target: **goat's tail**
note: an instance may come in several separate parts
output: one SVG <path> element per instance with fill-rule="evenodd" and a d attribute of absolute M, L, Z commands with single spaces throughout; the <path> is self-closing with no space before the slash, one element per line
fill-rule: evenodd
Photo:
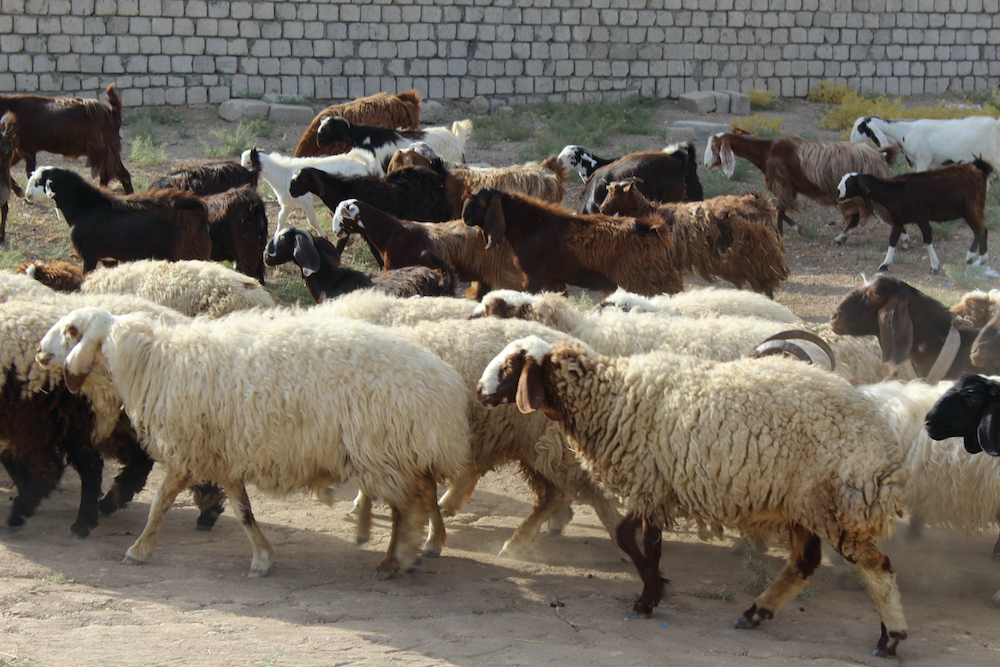
<path fill-rule="evenodd" d="M 440 284 L 442 291 L 448 294 L 454 294 L 455 276 L 451 266 L 439 257 L 426 249 L 420 253 L 419 260 L 421 264 L 433 270 L 440 272 L 441 276 Z"/>
<path fill-rule="evenodd" d="M 877 149 L 882 154 L 887 166 L 892 167 L 901 151 L 899 145 L 894 143 L 889 143 L 882 146 Z"/>
<path fill-rule="evenodd" d="M 561 161 L 557 155 L 551 155 L 541 162 L 541 166 L 553 172 L 561 183 L 568 183 L 568 173 L 565 164 Z"/>
<path fill-rule="evenodd" d="M 116 83 L 112 83 L 107 86 L 105 91 L 108 103 L 110 105 L 113 117 L 118 128 L 120 128 L 122 120 L 122 113 L 123 105 L 121 99 L 121 97 L 116 88 Z"/>
<path fill-rule="evenodd" d="M 988 180 L 994 170 L 992 165 L 984 160 L 983 160 L 981 156 L 975 156 L 972 164 L 984 175 L 984 179 Z"/>

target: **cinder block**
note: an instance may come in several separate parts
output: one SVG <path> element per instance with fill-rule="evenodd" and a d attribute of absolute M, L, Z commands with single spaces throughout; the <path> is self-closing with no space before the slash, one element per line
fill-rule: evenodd
<path fill-rule="evenodd" d="M 726 114 L 730 113 L 730 97 L 726 92 L 713 91 L 709 91 L 715 96 L 715 112 L 721 114 Z"/>
<path fill-rule="evenodd" d="M 748 95 L 734 90 L 726 90 L 730 98 L 730 113 L 734 115 L 745 115 L 751 113 L 751 103 Z"/>
<path fill-rule="evenodd" d="M 720 132 L 726 132 L 730 130 L 731 126 L 727 124 L 701 121 L 687 120 L 681 120 L 674 123 L 672 128 L 689 128 L 693 130 L 695 140 L 703 141 Z"/>
<path fill-rule="evenodd" d="M 243 118 L 266 117 L 269 112 L 269 104 L 257 100 L 243 99 L 230 99 L 219 105 L 219 116 L 225 120 L 232 122 L 238 121 Z"/>
<path fill-rule="evenodd" d="M 694 91 L 683 94 L 679 96 L 679 103 L 682 109 L 695 113 L 707 113 L 715 111 L 716 97 L 714 93 L 710 91 Z"/>

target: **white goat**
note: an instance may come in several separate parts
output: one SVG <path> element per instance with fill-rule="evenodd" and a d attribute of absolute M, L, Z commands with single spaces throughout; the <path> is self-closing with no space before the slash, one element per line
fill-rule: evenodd
<path fill-rule="evenodd" d="M 851 142 L 863 143 L 871 139 L 876 146 L 883 147 L 891 143 L 897 144 L 913 169 L 920 172 L 954 163 L 971 163 L 975 158 L 979 158 L 1000 170 L 1000 120 L 986 116 L 976 116 L 954 119 L 886 120 L 877 116 L 863 116 L 856 120 L 852 129 Z"/>
<path fill-rule="evenodd" d="M 364 150 L 354 149 L 344 154 L 329 156 L 300 158 L 285 156 L 277 152 L 263 153 L 252 147 L 241 154 L 241 165 L 259 174 L 274 191 L 280 206 L 277 224 L 277 229 L 283 228 L 293 208 L 298 207 L 304 211 L 313 229 L 324 238 L 328 236 L 319 224 L 311 193 L 294 198 L 290 195 L 289 187 L 292 177 L 296 171 L 305 167 L 312 167 L 328 173 L 346 176 L 361 176 L 380 173 L 379 167 L 370 152 Z"/>

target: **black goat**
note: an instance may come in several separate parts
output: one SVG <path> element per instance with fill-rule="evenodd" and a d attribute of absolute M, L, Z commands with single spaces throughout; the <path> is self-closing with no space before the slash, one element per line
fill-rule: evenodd
<path fill-rule="evenodd" d="M 697 161 L 692 143 L 677 146 L 672 146 L 658 152 L 645 152 L 629 154 L 612 163 L 599 168 L 593 172 L 584 185 L 579 212 L 585 214 L 599 213 L 601 204 L 606 197 L 608 184 L 633 178 L 639 190 L 648 200 L 665 203 L 703 200 L 703 190 L 697 175 Z"/>
<path fill-rule="evenodd" d="M 150 185 L 149 190 L 175 189 L 191 192 L 200 196 L 217 194 L 247 185 L 257 188 L 260 172 L 251 170 L 234 161 L 218 161 L 178 169 L 156 180 Z"/>
<path fill-rule="evenodd" d="M 124 261 L 143 259 L 181 260 L 186 259 L 210 260 L 212 251 L 211 240 L 208 227 L 206 205 L 197 195 L 175 190 L 160 190 L 149 193 L 119 196 L 92 186 L 74 171 L 43 166 L 33 172 L 25 188 L 26 197 L 29 202 L 55 204 L 70 227 L 70 238 L 83 264 L 84 274 L 92 271 L 101 259 L 108 258 Z"/>
<path fill-rule="evenodd" d="M 454 296 L 454 275 L 450 268 L 441 260 L 425 250 L 421 254 L 421 259 L 436 268 L 432 269 L 425 266 L 410 266 L 369 275 L 359 271 L 341 266 L 341 257 L 335 246 L 326 239 L 313 237 L 309 232 L 293 227 L 286 227 L 277 231 L 267 245 L 264 255 L 264 261 L 269 267 L 291 262 L 299 266 L 308 289 L 316 303 L 360 289 L 373 287 L 392 296 L 403 298 L 414 296 Z"/>
<path fill-rule="evenodd" d="M 931 274 L 939 274 L 940 262 L 933 246 L 933 238 L 930 221 L 940 222 L 963 218 L 975 236 L 966 257 L 966 263 L 980 265 L 988 259 L 987 232 L 984 223 L 986 199 L 986 184 L 993 169 L 990 165 L 977 157 L 972 165 L 955 164 L 924 172 L 904 174 L 888 179 L 882 179 L 872 175 L 852 173 L 844 175 L 838 187 L 838 199 L 843 202 L 856 196 L 883 206 L 888 213 L 892 227 L 887 255 L 877 271 L 887 271 L 893 260 L 896 245 L 907 223 L 915 223 L 919 228 L 928 252 Z"/>
<path fill-rule="evenodd" d="M 979 375 L 971 374 L 963 376 L 943 394 L 926 416 L 926 430 L 932 439 L 941 440 L 951 437 L 964 437 L 966 451 L 974 454 L 983 451 L 993 456 L 1000 456 L 1000 382 Z"/>

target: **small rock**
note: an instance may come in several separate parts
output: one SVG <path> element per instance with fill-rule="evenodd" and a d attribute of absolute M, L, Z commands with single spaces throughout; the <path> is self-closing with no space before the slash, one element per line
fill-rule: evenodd
<path fill-rule="evenodd" d="M 469 112 L 474 115 L 479 116 L 486 116 L 489 112 L 489 102 L 483 95 L 477 95 L 471 102 L 469 106 Z"/>
<path fill-rule="evenodd" d="M 444 108 L 441 103 L 431 100 L 423 100 L 421 107 L 421 122 L 434 124 L 443 122 L 444 118 Z"/>
<path fill-rule="evenodd" d="M 269 111 L 269 104 L 257 100 L 241 99 L 230 99 L 219 105 L 219 116 L 225 120 L 232 122 L 245 118 L 266 117 Z"/>

